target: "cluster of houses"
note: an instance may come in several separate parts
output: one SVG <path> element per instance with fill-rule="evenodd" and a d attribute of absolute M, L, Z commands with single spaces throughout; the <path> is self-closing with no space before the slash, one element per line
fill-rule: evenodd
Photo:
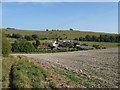
<path fill-rule="evenodd" d="M 68 49 L 68 47 L 62 46 L 60 45 L 67 42 L 68 43 L 72 44 L 78 41 L 74 40 L 61 40 L 55 41 L 57 40 L 53 41 L 48 41 L 45 43 L 43 44 L 45 45 L 40 45 L 39 44 L 38 49 L 42 49 L 53 50 L 59 50 Z M 69 47 L 70 50 L 74 49 L 83 50 L 90 50 L 95 49 L 95 47 L 83 45 L 78 43 L 73 47 Z"/>

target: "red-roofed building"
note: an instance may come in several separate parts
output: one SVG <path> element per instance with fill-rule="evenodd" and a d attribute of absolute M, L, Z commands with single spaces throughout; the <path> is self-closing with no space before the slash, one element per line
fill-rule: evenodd
<path fill-rule="evenodd" d="M 45 49 L 50 48 L 46 45 L 40 45 L 36 48 L 41 49 Z"/>

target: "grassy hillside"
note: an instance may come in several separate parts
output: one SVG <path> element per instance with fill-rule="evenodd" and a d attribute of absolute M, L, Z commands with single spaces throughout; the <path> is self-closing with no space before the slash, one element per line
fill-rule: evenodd
<path fill-rule="evenodd" d="M 34 34 L 39 35 L 39 37 L 45 38 L 43 37 L 47 38 L 45 37 L 50 38 L 54 38 L 58 37 L 63 38 L 63 39 L 67 37 L 67 39 L 73 39 L 86 36 L 87 35 L 96 35 L 96 36 L 108 34 L 111 35 L 118 35 L 116 34 L 102 33 L 98 32 L 100 33 L 96 32 L 91 32 L 81 31 L 77 31 L 73 30 L 75 31 L 66 30 L 52 31 L 39 31 L 25 30 L 11 29 L 2 29 L 4 33 L 5 32 L 7 34 L 13 34 L 13 33 L 17 34 L 18 33 L 22 35 L 33 35 Z"/>

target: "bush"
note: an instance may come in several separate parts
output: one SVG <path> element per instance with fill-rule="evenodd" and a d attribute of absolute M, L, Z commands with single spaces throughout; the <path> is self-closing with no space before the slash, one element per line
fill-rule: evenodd
<path fill-rule="evenodd" d="M 81 45 L 87 46 L 89 46 L 85 43 L 84 43 Z"/>
<path fill-rule="evenodd" d="M 39 39 L 38 35 L 34 34 L 36 35 L 32 35 L 32 38 L 35 40 Z"/>
<path fill-rule="evenodd" d="M 97 49 L 105 49 L 107 48 L 100 45 L 93 45 L 93 47 L 95 47 Z"/>
<path fill-rule="evenodd" d="M 34 40 L 32 36 L 25 35 L 24 38 L 29 41 Z"/>
<path fill-rule="evenodd" d="M 2 54 L 5 58 L 6 57 L 10 54 L 11 50 L 11 46 L 4 33 L 2 36 Z"/>
<path fill-rule="evenodd" d="M 12 51 L 15 52 L 24 52 L 28 53 L 29 52 L 33 52 L 35 49 L 33 45 L 29 42 L 25 41 L 18 41 L 20 42 L 16 41 L 12 44 Z"/>

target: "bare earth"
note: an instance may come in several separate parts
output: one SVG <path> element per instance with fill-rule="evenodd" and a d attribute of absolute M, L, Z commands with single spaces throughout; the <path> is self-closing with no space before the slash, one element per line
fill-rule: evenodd
<path fill-rule="evenodd" d="M 117 88 L 118 86 L 118 48 L 114 48 L 110 49 L 96 50 L 81 51 L 69 52 L 53 53 L 37 54 L 20 54 L 18 55 L 23 55 L 33 59 L 37 62 L 41 62 L 45 64 L 45 65 L 56 66 L 60 68 L 61 68 L 73 71 L 74 72 L 85 75 L 86 77 L 91 78 L 100 81 L 104 82 L 103 83 L 105 88 L 106 87 Z"/>

